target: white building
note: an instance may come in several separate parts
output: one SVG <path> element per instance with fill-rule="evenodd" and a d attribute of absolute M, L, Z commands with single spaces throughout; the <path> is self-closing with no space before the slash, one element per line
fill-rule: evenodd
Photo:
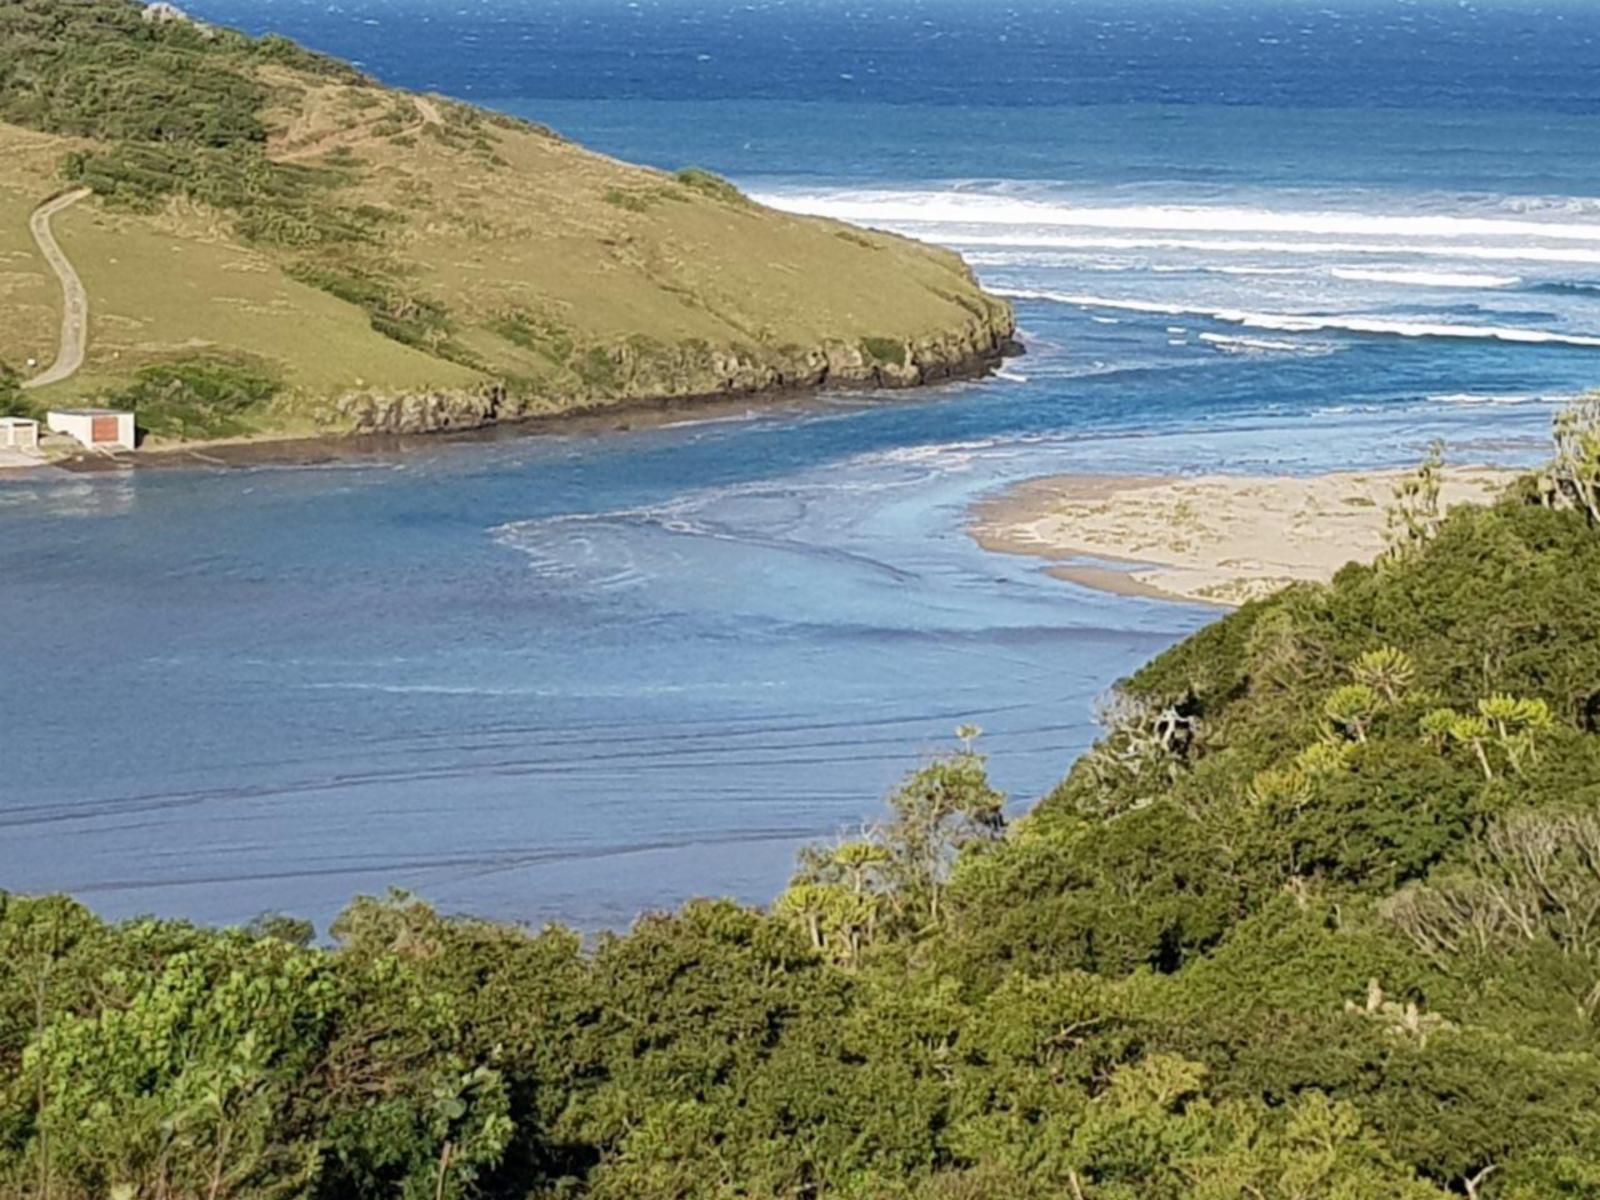
<path fill-rule="evenodd" d="M 30 419 L 17 417 L 0 417 L 0 449 L 11 449 L 23 451 L 34 451 L 38 449 L 39 431 L 38 422 Z"/>
<path fill-rule="evenodd" d="M 54 410 L 47 413 L 47 424 L 50 431 L 70 435 L 88 448 L 107 450 L 125 449 L 132 450 L 135 446 L 135 427 L 133 414 L 129 412 L 102 408 Z"/>

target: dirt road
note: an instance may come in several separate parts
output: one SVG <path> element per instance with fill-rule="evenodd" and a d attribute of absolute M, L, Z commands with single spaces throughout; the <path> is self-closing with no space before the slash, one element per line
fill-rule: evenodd
<path fill-rule="evenodd" d="M 380 138 L 374 131 L 389 118 L 380 117 L 355 126 L 330 132 L 303 145 L 271 153 L 271 160 L 277 163 L 295 163 L 321 157 L 337 149 L 354 150 Z M 433 101 L 423 96 L 412 96 L 419 120 L 394 134 L 386 135 L 385 140 L 398 136 L 414 136 L 428 125 L 442 126 L 444 122 L 441 112 Z"/>
<path fill-rule="evenodd" d="M 55 239 L 50 226 L 51 218 L 91 194 L 90 188 L 82 188 L 59 196 L 40 206 L 30 217 L 30 231 L 41 252 L 60 282 L 63 295 L 63 307 L 58 351 L 54 363 L 42 373 L 24 382 L 23 388 L 34 388 L 63 381 L 77 372 L 83 363 L 87 341 L 89 308 L 88 298 L 79 276 Z"/>

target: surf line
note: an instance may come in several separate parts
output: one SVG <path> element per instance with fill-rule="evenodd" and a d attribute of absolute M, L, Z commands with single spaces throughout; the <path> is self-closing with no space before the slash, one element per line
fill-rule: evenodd
<path fill-rule="evenodd" d="M 1011 299 L 1049 302 L 1089 309 L 1107 309 L 1173 317 L 1200 317 L 1247 328 L 1296 333 L 1337 332 L 1417 338 L 1437 337 L 1470 340 L 1495 340 L 1523 344 L 1547 344 L 1600 349 L 1600 336 L 1556 333 L 1512 327 L 1402 321 L 1373 317 L 1270 314 L 1231 309 L 1210 309 L 1055 292 L 1047 290 L 995 288 L 993 293 Z"/>

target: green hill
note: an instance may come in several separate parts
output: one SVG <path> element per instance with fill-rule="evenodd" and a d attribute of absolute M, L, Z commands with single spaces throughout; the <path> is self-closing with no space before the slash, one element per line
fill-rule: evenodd
<path fill-rule="evenodd" d="M 450 101 L 385 89 L 352 69 L 275 37 L 254 39 L 118 0 L 0 0 L 0 307 L 0 363 L 52 362 L 61 310 L 57 284 L 28 231 L 28 216 L 45 198 L 77 185 L 93 196 L 53 218 L 54 233 L 84 282 L 91 310 L 86 365 L 69 380 L 28 394 L 37 405 L 103 394 L 137 407 L 141 425 L 162 438 L 321 430 L 425 430 L 644 400 L 839 384 L 911 385 L 992 364 L 1013 332 L 1009 307 L 983 293 L 957 256 L 895 237 L 766 210 L 704 170 L 664 174 L 595 155 L 538 126 Z"/>
<path fill-rule="evenodd" d="M 1488 507 L 1437 513 L 1425 473 L 1400 505 L 1394 554 L 1244 607 L 1155 660 L 1121 687 L 1102 740 L 1034 812 L 1011 826 L 971 744 L 910 775 L 878 826 L 857 839 L 814 849 L 770 913 L 701 901 L 585 947 L 575 935 L 441 917 L 408 896 L 359 900 L 332 927 L 333 949 L 310 948 L 310 928 L 282 916 L 224 933 L 156 919 L 106 926 L 66 898 L 0 898 L 0 1194 L 39 1197 L 585 1197 L 594 1200 L 722 1200 L 737 1197 L 951 1200 L 1344 1200 L 1600 1197 L 1600 455 L 1600 399 L 1564 419 L 1562 467 Z"/>

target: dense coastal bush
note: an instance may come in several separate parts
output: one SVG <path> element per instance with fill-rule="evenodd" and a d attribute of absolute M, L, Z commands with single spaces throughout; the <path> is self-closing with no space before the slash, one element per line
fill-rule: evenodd
<path fill-rule="evenodd" d="M 36 417 L 37 413 L 21 386 L 21 379 L 15 371 L 4 363 L 0 361 L 0 416 Z"/>
<path fill-rule="evenodd" d="M 210 357 L 192 357 L 151 364 L 138 370 L 131 384 L 105 397 L 107 405 L 133 411 L 140 429 L 145 432 L 173 438 L 210 438 L 234 436 L 250 431 L 250 417 L 267 405 L 282 388 L 282 382 L 267 364 Z"/>
<path fill-rule="evenodd" d="M 1495 507 L 1437 514 L 1425 487 L 1411 494 L 1426 530 L 1380 561 L 1246 606 L 1161 656 L 1118 689 L 1102 740 L 1036 810 L 1009 827 L 973 739 L 907 777 L 880 827 L 809 853 L 770 913 L 704 900 L 584 946 L 575 934 L 443 917 L 410 896 L 358 900 L 334 925 L 326 949 L 286 917 L 223 933 L 155 919 L 108 926 L 67 899 L 8 897 L 0 905 L 0 1185 L 15 1196 L 86 1197 L 901 1197 L 907 1200 L 1600 1197 L 1600 566 L 1600 537 L 1578 492 L 1529 479 Z M 1556 477 L 1587 478 L 1582 446 Z"/>

